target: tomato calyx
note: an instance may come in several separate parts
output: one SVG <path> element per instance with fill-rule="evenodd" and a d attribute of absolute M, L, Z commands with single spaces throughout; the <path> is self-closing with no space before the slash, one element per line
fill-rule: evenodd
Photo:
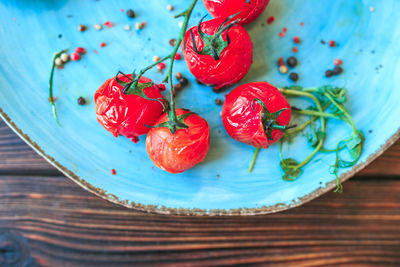
<path fill-rule="evenodd" d="M 131 78 L 125 74 L 120 71 L 119 70 L 115 77 L 116 80 L 119 85 L 123 86 L 122 94 L 123 93 L 127 95 L 136 95 L 143 98 L 147 100 L 156 101 L 160 102 L 163 106 L 165 108 L 164 102 L 163 98 L 150 98 L 145 95 L 144 90 L 145 89 L 154 85 L 155 84 L 151 81 L 152 82 L 143 83 L 139 83 L 139 77 L 134 73 L 133 72 L 132 77 L 136 77 L 133 79 Z M 129 80 L 129 82 L 125 82 L 118 78 L 119 73 Z"/>
<path fill-rule="evenodd" d="M 200 38 L 203 42 L 204 46 L 200 52 L 196 45 L 194 35 L 192 29 L 190 31 L 193 46 L 193 50 L 198 54 L 203 55 L 208 55 L 212 56 L 215 60 L 219 60 L 222 52 L 230 43 L 230 38 L 228 34 L 229 29 L 236 25 L 240 21 L 236 20 L 229 23 L 227 22 L 231 19 L 238 14 L 233 14 L 235 15 L 230 16 L 225 20 L 223 22 L 219 27 L 216 33 L 211 35 L 204 33 L 201 29 L 201 24 L 206 16 L 203 17 L 199 22 L 197 27 Z M 226 32 L 226 41 L 222 38 L 222 33 Z"/>
<path fill-rule="evenodd" d="M 167 121 L 153 126 L 145 125 L 146 127 L 153 128 L 160 128 L 165 127 L 169 129 L 172 134 L 176 134 L 174 133 L 179 129 L 186 129 L 190 127 L 184 123 L 184 120 L 188 117 L 195 114 L 194 112 L 189 112 L 176 117 L 176 115 L 170 108 L 167 112 L 168 119 Z"/>
<path fill-rule="evenodd" d="M 273 140 L 272 135 L 272 130 L 276 129 L 279 130 L 284 131 L 288 129 L 296 127 L 298 125 L 289 125 L 291 126 L 280 125 L 277 121 L 278 117 L 280 116 L 283 111 L 288 110 L 288 108 L 283 108 L 273 113 L 269 112 L 266 106 L 260 99 L 256 98 L 252 100 L 251 105 L 253 110 L 255 111 L 254 104 L 254 102 L 257 102 L 262 108 L 261 120 L 263 125 L 264 131 L 266 135 L 269 140 Z"/>

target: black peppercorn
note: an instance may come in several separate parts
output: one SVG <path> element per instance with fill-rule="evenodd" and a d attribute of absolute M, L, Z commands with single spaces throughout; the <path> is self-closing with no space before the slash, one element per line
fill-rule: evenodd
<path fill-rule="evenodd" d="M 295 82 L 299 79 L 299 77 L 297 73 L 293 72 L 289 74 L 289 79 Z"/>
<path fill-rule="evenodd" d="M 183 87 L 182 86 L 179 82 L 178 84 L 174 84 L 174 91 L 178 91 L 182 90 Z"/>
<path fill-rule="evenodd" d="M 296 58 L 292 56 L 288 58 L 286 62 L 289 67 L 293 68 L 298 65 L 296 64 L 298 63 Z"/>
<path fill-rule="evenodd" d="M 85 105 L 86 104 L 86 100 L 82 97 L 79 97 L 77 101 L 78 104 L 81 105 Z"/>
<path fill-rule="evenodd" d="M 338 75 L 342 73 L 343 72 L 343 68 L 339 66 L 335 66 L 333 70 L 333 74 L 336 75 Z"/>
<path fill-rule="evenodd" d="M 183 77 L 180 79 L 179 78 L 179 82 L 181 85 L 183 87 L 187 85 L 188 85 L 188 81 L 187 78 Z"/>
<path fill-rule="evenodd" d="M 326 70 L 325 73 L 325 77 L 332 77 L 334 74 L 335 73 L 331 70 Z"/>
<path fill-rule="evenodd" d="M 215 104 L 218 105 L 222 105 L 223 104 L 223 100 L 219 98 L 215 99 Z"/>
<path fill-rule="evenodd" d="M 135 17 L 135 13 L 132 9 L 128 9 L 126 13 L 128 17 L 133 18 Z"/>

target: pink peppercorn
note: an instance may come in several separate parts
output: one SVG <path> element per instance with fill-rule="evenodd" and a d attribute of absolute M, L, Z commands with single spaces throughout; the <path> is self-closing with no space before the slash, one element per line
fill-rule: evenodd
<path fill-rule="evenodd" d="M 81 59 L 79 58 L 81 58 L 79 54 L 75 52 L 72 52 L 70 56 L 71 60 L 76 61 Z"/>
<path fill-rule="evenodd" d="M 104 43 L 103 41 L 101 44 L 100 42 L 100 47 L 105 47 L 106 45 L 105 41 Z"/>
<path fill-rule="evenodd" d="M 279 58 L 277 64 L 278 62 L 278 66 L 282 66 L 285 65 L 284 60 L 284 59 L 285 58 L 281 57 Z"/>
<path fill-rule="evenodd" d="M 329 46 L 331 47 L 335 47 L 336 46 L 336 42 L 332 40 L 331 39 L 328 43 Z"/>
<path fill-rule="evenodd" d="M 289 30 L 285 27 L 283 29 L 284 34 L 285 33 Z"/>
<path fill-rule="evenodd" d="M 115 169 L 111 169 L 111 173 L 112 175 L 116 175 L 116 170 Z"/>
<path fill-rule="evenodd" d="M 296 37 L 293 37 L 293 42 L 297 44 L 298 44 L 302 41 L 301 40 L 298 36 L 294 36 Z"/>
<path fill-rule="evenodd" d="M 174 58 L 176 60 L 180 60 L 181 59 L 181 55 L 178 53 L 177 52 Z"/>
<path fill-rule="evenodd" d="M 281 32 L 279 32 L 278 36 L 282 38 L 283 37 L 285 36 L 285 33 Z"/>
<path fill-rule="evenodd" d="M 111 28 L 113 25 L 113 23 L 109 21 L 108 21 L 103 24 L 109 28 Z"/>
<path fill-rule="evenodd" d="M 275 19 L 274 16 L 270 16 L 267 20 L 267 24 L 269 24 L 273 23 Z"/>
<path fill-rule="evenodd" d="M 344 62 L 340 59 L 334 59 L 334 65 L 336 65 L 337 66 L 342 64 Z"/>
<path fill-rule="evenodd" d="M 157 63 L 157 67 L 159 70 L 163 70 L 166 66 L 166 64 L 162 62 L 158 64 Z"/>
<path fill-rule="evenodd" d="M 304 26 L 304 22 L 300 22 L 300 26 Z"/>
<path fill-rule="evenodd" d="M 293 47 L 292 50 L 293 53 L 297 53 L 298 52 L 298 48 L 297 47 Z"/>
<path fill-rule="evenodd" d="M 84 54 L 86 52 L 85 48 L 81 47 L 77 47 L 75 50 L 76 53 L 80 54 Z"/>

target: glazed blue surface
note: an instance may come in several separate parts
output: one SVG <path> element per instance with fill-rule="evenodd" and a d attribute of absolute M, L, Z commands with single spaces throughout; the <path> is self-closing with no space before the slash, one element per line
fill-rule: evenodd
<path fill-rule="evenodd" d="M 335 155 L 318 155 L 304 170 L 304 174 L 294 182 L 283 181 L 278 157 L 279 146 L 275 145 L 261 152 L 253 173 L 248 174 L 247 168 L 254 149 L 228 138 L 219 116 L 221 107 L 214 104 L 215 98 L 223 98 L 223 94 L 216 94 L 209 88 L 195 83 L 183 60 L 177 62 L 175 69 L 189 78 L 190 84 L 177 98 L 178 106 L 189 108 L 208 120 L 211 131 L 211 147 L 205 162 L 182 174 L 173 175 L 156 168 L 147 155 L 143 136 L 137 145 L 124 137 L 115 138 L 98 124 L 95 117 L 93 97 L 95 91 L 106 79 L 115 75 L 118 70 L 129 73 L 150 63 L 154 55 L 164 56 L 172 49 L 167 41 L 177 36 L 179 19 L 174 19 L 173 14 L 185 9 L 188 4 L 187 0 L 168 1 L 177 9 L 172 12 L 166 9 L 167 1 L 153 0 L 140 1 L 16 0 L 0 1 L 0 107 L 14 123 L 51 157 L 91 185 L 102 189 L 123 201 L 174 208 L 228 209 L 269 207 L 279 204 L 290 205 L 335 179 L 328 171 Z M 254 44 L 254 62 L 249 73 L 241 83 L 265 80 L 278 86 L 292 85 L 287 76 L 279 74 L 276 67 L 277 58 L 290 56 L 293 45 L 291 38 L 296 35 L 302 39 L 297 56 L 300 65 L 296 69 L 300 76 L 299 84 L 310 87 L 326 84 L 347 86 L 349 94 L 348 108 L 356 123 L 366 136 L 365 148 L 359 163 L 365 162 L 369 156 L 377 152 L 399 129 L 400 69 L 399 65 L 400 19 L 398 15 L 400 1 L 312 0 L 303 1 L 283 0 L 272 0 L 263 15 L 247 28 Z M 78 46 L 86 47 L 87 52 L 79 62 L 68 62 L 63 70 L 56 70 L 54 83 L 57 109 L 61 126 L 55 123 L 48 100 L 48 82 L 53 52 L 68 48 L 72 51 Z M 327 139 L 327 146 L 331 147 L 349 133 L 348 129 L 332 121 L 329 125 L 330 132 L 335 132 Z M 310 151 L 306 143 L 296 138 L 287 155 L 301 160 Z M 329 80 L 323 76 L 325 70 L 333 67 L 334 58 L 343 58 L 345 73 Z M 196 6 L 190 25 L 194 25 L 206 12 L 201 1 Z M 114 22 L 115 26 L 98 31 L 93 28 L 94 23 Z M 160 83 L 163 78 L 155 69 L 145 75 Z M 129 19 L 121 9 L 133 8 L 138 15 L 135 19 Z M 339 44 L 334 49 L 319 42 L 333 39 Z M 135 29 L 134 23 L 146 21 L 148 25 L 140 31 Z M 79 106 L 76 102 L 80 95 L 89 101 L 87 105 Z M 284 38 L 277 37 L 284 26 L 289 30 Z M 265 23 L 271 14 L 277 19 L 270 26 Z M 85 32 L 78 32 L 79 23 L 89 27 Z M 125 24 L 133 26 L 131 31 L 124 31 Z M 107 42 L 107 47 L 100 48 L 100 42 Z M 110 169 L 115 169 L 118 175 L 112 175 Z M 351 170 L 342 168 L 340 174 Z M 371 6 L 375 8 L 374 12 L 369 11 Z"/>

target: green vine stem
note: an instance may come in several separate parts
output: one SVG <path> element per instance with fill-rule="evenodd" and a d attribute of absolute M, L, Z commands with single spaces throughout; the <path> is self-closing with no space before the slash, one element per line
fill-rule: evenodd
<path fill-rule="evenodd" d="M 286 95 L 291 96 L 291 95 L 305 97 L 312 99 L 315 102 L 318 112 L 324 113 L 320 102 L 313 94 L 303 91 L 294 90 L 286 89 L 280 89 L 281 92 Z M 308 163 L 322 147 L 324 142 L 324 138 L 320 138 L 317 145 L 312 153 L 304 160 L 301 163 L 297 164 L 286 164 L 281 153 L 281 163 L 282 161 L 286 168 L 295 169 L 299 169 Z M 326 124 L 325 117 L 321 116 L 317 116 L 320 118 L 321 126 L 321 132 L 326 132 Z M 281 142 L 281 151 L 283 147 L 283 142 Z"/>
<path fill-rule="evenodd" d="M 258 146 L 255 150 L 250 163 L 248 170 L 249 173 L 251 173 L 254 167 L 256 160 L 258 156 L 258 154 L 260 150 L 260 149 Z"/>
<path fill-rule="evenodd" d="M 49 100 L 52 107 L 52 112 L 55 119 L 58 124 L 60 125 L 60 122 L 59 122 L 54 101 L 53 92 L 53 80 L 56 63 L 55 62 L 56 60 L 62 53 L 67 52 L 67 49 L 65 49 L 59 52 L 55 53 L 54 54 L 52 60 L 52 65 L 49 82 Z"/>
<path fill-rule="evenodd" d="M 169 104 L 169 110 L 167 111 L 168 117 L 168 121 L 174 125 L 173 130 L 176 125 L 179 125 L 175 110 L 175 104 L 173 90 L 173 76 L 172 74 L 175 57 L 176 54 L 187 30 L 188 24 L 190 18 L 194 8 L 198 0 L 192 0 L 192 1 L 188 8 L 183 12 L 175 16 L 175 18 L 182 17 L 184 18 L 184 21 L 180 31 L 179 36 L 175 45 L 171 53 L 143 69 L 139 71 L 137 77 L 134 72 L 132 75 L 136 77 L 132 85 L 136 90 L 140 77 L 143 75 L 149 70 L 156 66 L 156 65 L 169 59 L 170 63 L 168 68 L 167 73 L 163 81 L 164 82 L 168 83 L 170 87 L 169 92 L 170 101 Z"/>

